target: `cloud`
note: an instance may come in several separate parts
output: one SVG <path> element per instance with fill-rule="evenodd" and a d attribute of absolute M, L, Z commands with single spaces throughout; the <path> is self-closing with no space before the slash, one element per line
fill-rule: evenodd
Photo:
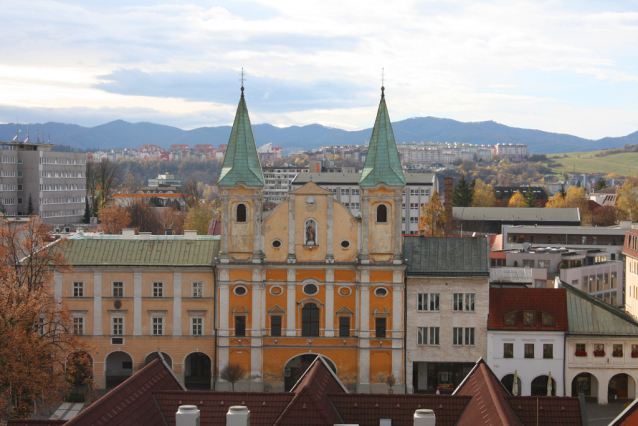
<path fill-rule="evenodd" d="M 235 70 L 217 69 L 199 73 L 177 72 L 159 72 L 147 73 L 138 69 L 116 70 L 99 78 L 102 82 L 95 84 L 95 88 L 116 94 L 170 98 L 176 98 L 193 101 L 213 102 L 232 105 L 238 102 L 240 92 L 239 73 Z M 246 97 L 250 110 L 276 113 L 316 109 L 357 107 L 375 102 L 369 94 L 372 88 L 341 80 L 316 80 L 310 81 L 288 80 L 255 76 L 248 74 L 246 84 Z"/>

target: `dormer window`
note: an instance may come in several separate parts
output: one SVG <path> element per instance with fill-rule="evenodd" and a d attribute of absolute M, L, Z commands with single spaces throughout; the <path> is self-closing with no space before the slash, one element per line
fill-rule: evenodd
<path fill-rule="evenodd" d="M 504 315 L 504 325 L 507 327 L 515 327 L 517 324 L 517 313 L 516 311 L 514 312 L 508 313 Z"/>
<path fill-rule="evenodd" d="M 534 311 L 525 311 L 524 314 L 523 318 L 524 322 L 523 325 L 527 327 L 536 327 L 536 312 Z"/>
<path fill-rule="evenodd" d="M 237 205 L 236 212 L 236 222 L 239 223 L 246 223 L 247 221 L 247 209 L 245 204 L 241 203 Z"/>
<path fill-rule="evenodd" d="M 387 206 L 384 204 L 382 204 L 377 207 L 376 216 L 376 222 L 379 223 L 387 223 L 387 216 L 388 218 L 387 210 Z"/>
<path fill-rule="evenodd" d="M 555 327 L 555 316 L 551 314 L 542 312 L 542 326 L 545 327 Z"/>

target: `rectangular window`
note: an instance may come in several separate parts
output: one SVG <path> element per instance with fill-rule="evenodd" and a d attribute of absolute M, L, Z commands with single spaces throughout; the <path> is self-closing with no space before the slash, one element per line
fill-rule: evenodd
<path fill-rule="evenodd" d="M 113 282 L 112 285 L 112 297 L 124 297 L 124 283 L 122 282 Z"/>
<path fill-rule="evenodd" d="M 193 282 L 192 285 L 192 297 L 195 298 L 202 298 L 203 296 L 203 282 Z"/>
<path fill-rule="evenodd" d="M 453 330 L 453 345 L 462 345 L 463 343 L 463 328 L 459 327 L 454 327 Z"/>
<path fill-rule="evenodd" d="M 203 335 L 203 318 L 199 317 L 195 317 L 191 318 L 191 335 L 195 336 L 199 336 Z"/>
<path fill-rule="evenodd" d="M 438 327 L 429 327 L 429 339 L 430 345 L 439 345 L 439 340 L 440 328 Z"/>
<path fill-rule="evenodd" d="M 160 317 L 153 317 L 152 320 L 152 335 L 163 335 L 163 328 L 164 318 Z"/>
<path fill-rule="evenodd" d="M 271 336 L 281 336 L 282 318 L 281 316 L 277 315 L 273 316 L 271 316 Z"/>
<path fill-rule="evenodd" d="M 244 316 L 236 316 L 235 319 L 235 336 L 245 336 L 246 330 L 246 317 Z"/>
<path fill-rule="evenodd" d="M 543 344 L 543 358 L 548 359 L 553 359 L 553 344 Z"/>
<path fill-rule="evenodd" d="M 542 313 L 542 326 L 545 327 L 555 327 L 555 319 L 554 315 L 546 313 Z"/>
<path fill-rule="evenodd" d="M 73 297 L 84 297 L 84 283 L 82 282 L 73 282 Z"/>
<path fill-rule="evenodd" d="M 470 293 L 466 293 L 468 294 L 465 294 L 465 305 L 464 310 L 467 311 L 474 312 L 475 310 L 475 294 Z"/>
<path fill-rule="evenodd" d="M 535 327 L 536 325 L 536 312 L 532 311 L 525 311 L 524 314 L 524 321 L 523 325 L 526 326 L 531 327 Z"/>
<path fill-rule="evenodd" d="M 419 293 L 418 296 L 417 311 L 439 311 L 439 305 L 440 293 Z"/>
<path fill-rule="evenodd" d="M 524 357 L 527 358 L 534 358 L 534 344 L 525 344 L 524 347 Z"/>
<path fill-rule="evenodd" d="M 153 296 L 153 297 L 157 297 L 159 298 L 163 297 L 163 283 L 161 282 L 153 282 L 152 286 Z"/>
<path fill-rule="evenodd" d="M 455 293 L 453 296 L 453 310 L 456 311 L 462 311 L 463 309 L 463 293 Z"/>
<path fill-rule="evenodd" d="M 541 268 L 549 268 L 550 266 L 550 261 L 548 260 L 539 260 L 538 263 L 538 267 Z"/>
<path fill-rule="evenodd" d="M 623 356 L 623 344 L 613 344 L 613 350 L 612 355 L 613 357 L 622 358 Z"/>
<path fill-rule="evenodd" d="M 475 311 L 475 293 L 455 293 L 453 299 L 453 311 L 462 311 L 471 312 Z"/>
<path fill-rule="evenodd" d="M 381 318 L 377 317 L 379 318 L 375 318 L 375 337 L 378 338 L 385 338 L 386 336 L 386 318 Z"/>
<path fill-rule="evenodd" d="M 474 346 L 475 342 L 475 328 L 471 327 L 466 327 L 465 330 L 465 340 L 464 344 L 467 346 Z"/>
<path fill-rule="evenodd" d="M 504 343 L 503 353 L 503 357 L 506 358 L 513 358 L 514 352 L 514 344 L 512 343 Z"/>
<path fill-rule="evenodd" d="M 344 317 L 339 317 L 339 337 L 350 337 L 350 317 L 348 316 L 342 316 Z"/>
<path fill-rule="evenodd" d="M 112 335 L 120 336 L 123 335 L 124 318 L 120 317 L 115 317 L 113 318 L 112 319 Z"/>
<path fill-rule="evenodd" d="M 418 327 L 417 332 L 417 341 L 418 345 L 439 345 L 439 341 L 440 327 Z"/>
<path fill-rule="evenodd" d="M 535 268 L 535 261 L 533 259 L 531 260 L 524 259 L 523 262 L 523 267 Z"/>
<path fill-rule="evenodd" d="M 517 325 L 517 314 L 518 313 L 514 312 L 513 313 L 509 313 L 504 315 L 504 325 L 509 327 L 513 327 Z"/>
<path fill-rule="evenodd" d="M 79 335 L 83 335 L 84 333 L 84 318 L 82 317 L 74 317 L 73 320 L 73 330 L 74 334 Z"/>

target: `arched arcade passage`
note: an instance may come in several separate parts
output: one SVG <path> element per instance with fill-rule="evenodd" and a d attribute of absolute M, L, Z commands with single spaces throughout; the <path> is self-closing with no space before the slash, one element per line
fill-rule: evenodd
<path fill-rule="evenodd" d="M 185 357 L 184 368 L 184 385 L 189 390 L 211 390 L 211 380 L 212 364 L 211 359 L 207 354 L 199 352 L 194 352 Z"/>
<path fill-rule="evenodd" d="M 118 385 L 132 375 L 133 371 L 133 359 L 129 354 L 123 351 L 116 351 L 108 354 L 105 360 L 105 372 L 106 388 L 109 389 Z"/>
<path fill-rule="evenodd" d="M 303 354 L 294 357 L 287 362 L 284 367 L 284 378 L 285 392 L 289 392 L 292 388 L 316 358 L 317 358 L 318 354 Z M 336 375 L 337 372 L 335 364 L 329 359 L 324 356 L 324 359 Z"/>

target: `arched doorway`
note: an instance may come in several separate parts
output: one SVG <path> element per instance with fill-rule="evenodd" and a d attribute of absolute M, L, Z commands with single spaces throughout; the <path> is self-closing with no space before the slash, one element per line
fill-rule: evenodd
<path fill-rule="evenodd" d="M 548 382 L 549 378 L 548 375 L 542 375 L 537 377 L 532 381 L 531 386 L 531 396 L 547 396 L 548 392 Z M 551 396 L 556 396 L 556 388 L 557 384 L 554 378 L 552 378 L 552 385 Z"/>
<path fill-rule="evenodd" d="M 608 401 L 611 402 L 615 401 L 619 399 L 627 399 L 631 397 L 629 393 L 630 388 L 630 384 L 633 385 L 633 381 L 626 373 L 622 373 L 616 375 L 611 378 L 608 384 Z"/>
<path fill-rule="evenodd" d="M 572 397 L 578 397 L 579 393 L 584 393 L 585 397 L 597 398 L 598 392 L 598 381 L 595 376 L 589 373 L 584 372 L 577 375 L 572 381 Z"/>
<path fill-rule="evenodd" d="M 508 374 L 501 379 L 501 382 L 506 389 L 511 393 L 513 393 L 514 374 Z M 522 389 L 522 383 L 520 377 L 517 377 L 517 384 L 518 386 L 517 395 L 521 395 Z"/>
<path fill-rule="evenodd" d="M 146 356 L 144 363 L 145 366 L 149 364 L 154 360 L 158 358 L 158 352 L 152 352 Z M 161 352 L 163 358 L 170 368 L 172 369 L 172 358 L 167 354 L 163 352 Z"/>
<path fill-rule="evenodd" d="M 199 352 L 195 352 L 188 355 L 185 360 L 184 367 L 184 384 L 188 390 L 211 390 L 211 367 L 212 363 L 210 357 L 204 353 Z"/>
<path fill-rule="evenodd" d="M 290 359 L 286 364 L 284 368 L 284 378 L 285 392 L 289 392 L 317 357 L 317 354 L 303 354 Z M 323 357 L 333 372 L 337 373 L 336 367 L 330 359 Z"/>
<path fill-rule="evenodd" d="M 121 351 L 115 351 L 108 354 L 105 360 L 105 375 L 106 387 L 107 389 L 115 387 L 132 375 L 133 371 L 133 359 L 128 353 Z"/>

